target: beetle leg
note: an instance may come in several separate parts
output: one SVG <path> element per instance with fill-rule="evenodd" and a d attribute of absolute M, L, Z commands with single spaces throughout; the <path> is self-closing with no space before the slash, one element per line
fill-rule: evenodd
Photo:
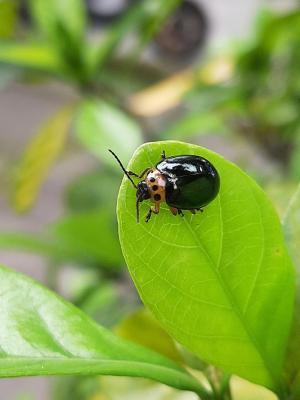
<path fill-rule="evenodd" d="M 131 176 L 139 177 L 139 175 L 131 171 L 127 171 L 127 173 L 130 177 Z"/>
<path fill-rule="evenodd" d="M 184 215 L 181 209 L 176 208 L 174 207 L 170 207 L 170 210 L 175 217 L 177 214 L 183 217 Z"/>
<path fill-rule="evenodd" d="M 193 214 L 196 214 L 198 210 L 199 211 L 200 211 L 202 214 L 204 210 L 201 208 L 196 208 L 188 210 Z"/>
<path fill-rule="evenodd" d="M 151 208 L 150 208 L 146 216 L 145 222 L 147 223 L 150 219 L 151 218 L 152 210 Z"/>
<path fill-rule="evenodd" d="M 178 209 L 178 215 L 181 215 L 179 216 L 184 217 L 184 214 L 181 209 Z"/>
<path fill-rule="evenodd" d="M 141 174 L 137 174 L 131 171 L 127 171 L 128 175 L 133 176 L 140 178 L 141 178 L 152 168 L 146 168 Z"/>
<path fill-rule="evenodd" d="M 163 160 L 166 159 L 166 155 L 165 150 L 163 150 L 161 156 L 162 161 Z"/>
<path fill-rule="evenodd" d="M 171 214 L 172 213 L 175 217 L 178 213 L 178 209 L 174 207 L 170 207 Z"/>
<path fill-rule="evenodd" d="M 146 220 L 144 221 L 148 222 L 150 220 L 151 216 L 152 213 L 157 214 L 159 213 L 160 208 L 160 204 L 161 203 L 157 202 L 156 201 L 155 206 L 151 206 L 146 216 Z"/>
<path fill-rule="evenodd" d="M 141 178 L 145 176 L 144 175 L 152 168 L 147 168 L 137 177 Z"/>

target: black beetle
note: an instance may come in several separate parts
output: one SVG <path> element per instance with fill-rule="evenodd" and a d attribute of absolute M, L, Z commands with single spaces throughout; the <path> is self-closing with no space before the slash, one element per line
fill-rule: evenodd
<path fill-rule="evenodd" d="M 113 151 L 109 150 L 116 159 L 123 171 L 136 189 L 136 200 L 137 220 L 139 223 L 139 203 L 150 198 L 154 205 L 150 209 L 146 217 L 146 222 L 148 222 L 152 213 L 158 214 L 160 209 L 161 202 L 166 202 L 169 207 L 173 215 L 183 215 L 182 210 L 189 210 L 194 214 L 198 211 L 203 211 L 202 208 L 211 202 L 217 196 L 220 186 L 220 180 L 218 172 L 212 164 L 206 159 L 202 157 L 193 155 L 183 155 L 166 157 L 164 150 L 161 159 L 154 167 L 146 168 L 141 174 L 137 174 L 131 171 L 126 170 L 119 159 Z M 130 176 L 145 178 L 136 185 Z"/>

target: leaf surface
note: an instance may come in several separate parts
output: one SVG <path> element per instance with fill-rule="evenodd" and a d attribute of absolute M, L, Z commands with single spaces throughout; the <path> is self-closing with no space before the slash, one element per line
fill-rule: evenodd
<path fill-rule="evenodd" d="M 169 141 L 144 144 L 136 151 L 128 167 L 132 171 L 138 172 L 159 162 L 161 153 L 164 149 L 167 155 L 194 154 L 203 156 L 211 161 L 219 171 L 221 182 L 221 190 L 217 198 L 205 208 L 203 214 L 193 215 L 186 211 L 184 218 L 174 217 L 164 204 L 159 215 L 154 216 L 147 225 L 143 220 L 150 204 L 143 203 L 141 207 L 141 222 L 137 225 L 135 211 L 135 192 L 127 179 L 123 179 L 118 199 L 119 231 L 122 249 L 133 279 L 143 300 L 170 335 L 204 360 L 219 367 L 227 372 L 236 374 L 253 382 L 278 390 L 280 384 L 283 358 L 290 326 L 293 305 L 294 277 L 292 265 L 286 251 L 280 223 L 272 205 L 258 185 L 236 166 L 209 150 L 193 145 Z"/>
<path fill-rule="evenodd" d="M 160 355 L 147 349 L 123 340 L 95 323 L 88 316 L 72 305 L 28 278 L 4 267 L 0 267 L 0 377 L 11 377 L 35 375 L 66 375 L 70 374 L 87 375 L 95 374 L 136 376 L 149 378 L 182 389 L 195 391 L 201 394 L 203 390 L 199 383 L 175 363 Z"/>

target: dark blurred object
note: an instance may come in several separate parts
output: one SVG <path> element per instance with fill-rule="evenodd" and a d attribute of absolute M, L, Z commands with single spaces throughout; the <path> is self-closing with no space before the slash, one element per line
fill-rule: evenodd
<path fill-rule="evenodd" d="M 191 56 L 204 45 L 207 37 L 208 27 L 208 20 L 202 8 L 197 4 L 192 1 L 184 1 L 183 3 L 167 21 L 162 28 L 156 38 L 156 42 L 162 51 L 168 55 L 177 58 L 184 56 Z"/>
<path fill-rule="evenodd" d="M 106 22 L 110 23 L 119 17 L 127 11 L 129 7 L 133 4 L 134 0 L 85 0 L 87 11 L 91 21 L 94 25 L 102 24 Z M 31 23 L 30 18 L 28 0 L 19 0 L 19 13 L 22 21 L 26 24 Z"/>
<path fill-rule="evenodd" d="M 232 52 L 232 62 L 235 67 L 231 77 L 226 83 L 210 84 L 201 81 L 185 98 L 186 106 L 190 111 L 190 115 L 185 117 L 186 122 L 196 115 L 200 124 L 206 118 L 220 119 L 230 132 L 241 134 L 259 145 L 269 157 L 277 162 L 282 166 L 284 173 L 288 171 L 296 177 L 300 177 L 300 116 L 299 112 L 300 102 L 300 80 L 299 76 L 300 64 L 300 12 L 297 7 L 296 10 L 281 14 L 270 11 L 261 12 L 257 21 L 255 35 L 249 40 L 233 47 Z"/>
<path fill-rule="evenodd" d="M 86 3 L 89 16 L 92 22 L 95 24 L 107 22 L 110 22 L 121 16 L 130 6 L 134 2 L 131 0 L 86 0 Z"/>
<path fill-rule="evenodd" d="M 28 1 L 26 0 L 19 0 L 19 14 L 21 22 L 26 25 L 31 24 L 31 20 L 29 12 Z"/>

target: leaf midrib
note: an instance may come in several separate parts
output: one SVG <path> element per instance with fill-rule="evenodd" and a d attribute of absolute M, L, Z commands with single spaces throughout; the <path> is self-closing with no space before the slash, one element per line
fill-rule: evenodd
<path fill-rule="evenodd" d="M 208 252 L 199 240 L 197 234 L 189 223 L 185 218 L 184 223 L 188 228 L 192 235 L 195 241 L 198 245 L 198 249 L 200 249 L 207 259 L 210 266 L 217 278 L 219 283 L 228 299 L 232 307 L 232 309 L 236 314 L 249 338 L 251 340 L 255 347 L 262 360 L 264 365 L 270 376 L 274 385 L 276 381 L 276 377 L 266 359 L 265 353 L 257 341 L 249 326 L 247 324 L 242 314 L 236 301 L 232 295 L 229 288 L 227 284 L 223 279 L 216 267 L 217 267 Z M 251 187 L 251 192 L 255 200 L 255 204 L 257 205 L 257 201 L 255 197 Z M 262 225 L 262 219 L 260 219 L 260 224 L 262 228 L 262 232 L 265 233 Z M 222 241 L 223 239 L 223 223 L 222 225 Z M 261 214 L 258 205 L 257 207 L 258 211 L 261 216 Z M 222 257 L 220 255 L 220 263 Z"/>

